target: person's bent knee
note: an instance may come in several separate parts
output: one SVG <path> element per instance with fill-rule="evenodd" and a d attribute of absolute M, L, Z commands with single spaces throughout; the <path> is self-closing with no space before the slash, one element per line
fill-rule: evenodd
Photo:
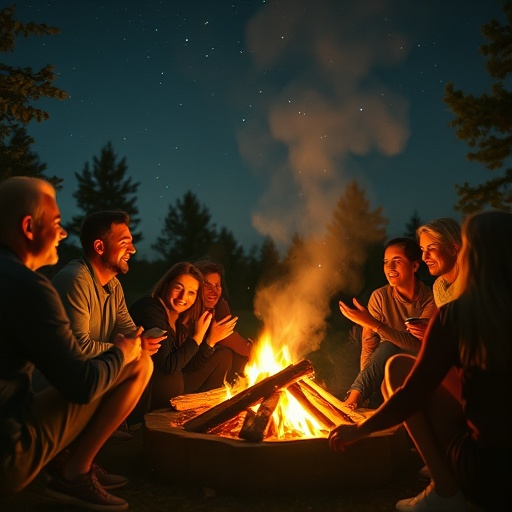
<path fill-rule="evenodd" d="M 384 380 L 382 386 L 382 392 L 384 397 L 387 398 L 393 394 L 397 388 L 401 386 L 410 372 L 415 362 L 415 357 L 405 354 L 396 354 L 388 359 L 386 363 Z"/>
<path fill-rule="evenodd" d="M 132 362 L 124 367 L 123 372 L 125 376 L 125 379 L 136 379 L 146 383 L 148 382 L 153 372 L 153 367 L 154 367 L 152 359 L 147 351 L 142 351 L 141 356 L 139 359 Z"/>

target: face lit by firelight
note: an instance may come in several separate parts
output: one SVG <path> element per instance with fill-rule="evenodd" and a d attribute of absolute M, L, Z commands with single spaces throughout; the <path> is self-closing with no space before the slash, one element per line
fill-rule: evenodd
<path fill-rule="evenodd" d="M 403 287 L 407 287 L 415 278 L 415 273 L 419 266 L 417 261 L 413 262 L 408 259 L 404 249 L 401 245 L 392 245 L 386 248 L 384 256 L 384 272 L 388 281 L 391 286 L 395 286 L 399 289 Z"/>
<path fill-rule="evenodd" d="M 196 302 L 199 287 L 199 283 L 197 279 L 187 274 L 183 274 L 176 277 L 171 284 L 169 298 L 169 305 L 176 313 L 180 314 L 190 308 Z"/>
<path fill-rule="evenodd" d="M 216 305 L 221 297 L 222 291 L 222 285 L 221 278 L 220 274 L 216 273 L 211 273 L 204 276 L 207 282 L 205 285 L 204 297 L 205 307 L 208 309 L 213 309 Z"/>
<path fill-rule="evenodd" d="M 43 194 L 41 200 L 40 217 L 34 219 L 34 240 L 34 262 L 32 266 L 34 270 L 46 265 L 53 265 L 57 263 L 58 259 L 57 249 L 59 242 L 67 236 L 67 232 L 62 227 L 60 223 L 61 219 L 59 208 L 54 197 L 48 194 Z"/>
<path fill-rule="evenodd" d="M 116 274 L 124 274 L 128 272 L 129 268 L 129 259 L 136 251 L 133 243 L 133 239 L 129 228 L 126 224 L 120 223 L 121 224 L 113 223 L 110 231 L 104 242 L 104 252 L 101 257 L 104 265 Z"/>
<path fill-rule="evenodd" d="M 457 252 L 455 249 L 451 251 L 438 239 L 428 232 L 424 232 L 420 234 L 419 243 L 423 253 L 422 257 L 429 270 L 430 274 L 434 276 L 444 276 L 452 271 L 455 265 L 457 257 Z"/>

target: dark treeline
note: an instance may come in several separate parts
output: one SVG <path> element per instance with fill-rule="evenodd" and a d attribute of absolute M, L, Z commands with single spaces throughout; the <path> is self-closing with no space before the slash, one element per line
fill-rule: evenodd
<path fill-rule="evenodd" d="M 229 296 L 235 308 L 252 311 L 255 295 L 259 287 L 269 285 L 281 279 L 295 279 L 298 265 L 306 272 L 319 263 L 328 267 L 336 291 L 327 291 L 331 301 L 355 295 L 364 299 L 375 288 L 385 282 L 382 270 L 382 250 L 386 235 L 387 220 L 382 216 L 380 208 L 370 212 L 364 193 L 356 183 L 348 183 L 325 228 L 325 234 L 314 240 L 303 239 L 300 233 L 294 236 L 284 254 L 279 253 L 272 239 L 268 238 L 258 247 L 242 248 L 227 227 L 216 227 L 207 207 L 190 190 L 170 206 L 159 235 L 152 245 L 154 259 L 148 261 L 137 255 L 132 259 L 130 272 L 121 278 L 129 301 L 146 292 L 170 265 L 178 261 L 211 258 L 224 265 Z M 506 167 L 512 153 L 512 122 L 509 74 L 512 69 L 510 47 L 511 42 L 512 4 L 505 2 L 503 8 L 507 23 L 492 20 L 482 26 L 482 33 L 489 43 L 482 45 L 479 51 L 487 58 L 486 69 L 493 83 L 490 92 L 476 96 L 457 89 L 447 76 L 444 101 L 455 117 L 450 123 L 458 138 L 467 142 L 471 150 L 467 155 L 470 160 L 480 163 L 495 174 L 491 179 L 473 187 L 467 183 L 455 187 L 460 200 L 454 207 L 464 215 L 490 207 L 510 210 L 512 202 L 512 169 Z M 51 116 L 35 104 L 42 99 L 67 100 L 67 93 L 54 85 L 57 75 L 52 64 L 37 70 L 22 65 L 12 66 L 0 64 L 0 180 L 17 175 L 37 176 L 49 179 L 58 188 L 65 186 L 61 177 L 46 174 L 46 165 L 32 149 L 33 139 L 27 132 L 27 126 L 33 121 L 42 122 Z M 89 166 L 87 162 L 81 172 L 77 172 L 78 188 L 73 194 L 79 213 L 65 225 L 71 236 L 60 246 L 61 261 L 55 269 L 46 269 L 51 274 L 66 262 L 80 254 L 76 236 L 84 216 L 99 209 L 122 209 L 130 214 L 135 243 L 143 238 L 137 227 L 140 221 L 137 200 L 138 183 L 127 175 L 128 166 L 124 158 L 118 159 L 109 141 Z M 31 22 L 23 23 L 15 19 L 15 5 L 0 9 L 0 52 L 14 53 L 17 37 L 48 36 L 59 33 L 59 28 Z M 422 221 L 415 211 L 410 220 L 405 224 L 404 235 L 413 236 L 416 228 Z M 342 321 L 339 315 L 333 315 L 334 322 Z M 427 281 L 428 274 L 424 271 L 422 275 Z"/>

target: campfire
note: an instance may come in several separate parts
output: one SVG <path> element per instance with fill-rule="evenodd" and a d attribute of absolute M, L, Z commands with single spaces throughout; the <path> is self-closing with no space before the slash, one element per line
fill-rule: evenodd
<path fill-rule="evenodd" d="M 276 354 L 269 340 L 259 340 L 253 357 L 246 369 L 246 379 L 241 379 L 232 387 L 221 388 L 203 393 L 184 395 L 171 399 L 172 410 L 156 411 L 145 415 L 144 440 L 144 452 L 147 463 L 156 477 L 168 482 L 200 485 L 212 492 L 240 493 L 267 492 L 284 493 L 300 489 L 316 493 L 334 489 L 337 493 L 342 487 L 353 488 L 358 485 L 385 485 L 390 481 L 409 449 L 403 429 L 372 436 L 348 447 L 341 457 L 328 447 L 328 433 L 335 425 L 362 421 L 370 413 L 365 411 L 352 411 L 316 382 L 314 370 L 310 360 L 297 358 L 293 363 L 285 347 Z"/>
<path fill-rule="evenodd" d="M 309 360 L 303 359 L 296 363 L 290 363 L 289 352 L 285 346 L 278 355 L 275 352 L 267 336 L 259 343 L 255 356 L 248 364 L 245 379 L 240 379 L 233 388 L 228 387 L 200 394 L 177 397 L 171 400 L 171 404 L 178 413 L 173 420 L 174 426 L 182 428 L 189 432 L 212 434 L 255 442 L 292 439 L 325 438 L 332 428 L 341 423 L 357 423 L 364 417 L 347 408 L 335 397 L 321 386 L 315 382 L 313 366 Z"/>

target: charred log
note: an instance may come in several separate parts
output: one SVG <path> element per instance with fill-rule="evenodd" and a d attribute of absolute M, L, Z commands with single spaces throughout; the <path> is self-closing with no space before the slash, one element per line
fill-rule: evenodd
<path fill-rule="evenodd" d="M 239 437 L 246 440 L 254 442 L 261 442 L 265 437 L 269 429 L 269 425 L 272 419 L 272 415 L 278 404 L 282 393 L 279 390 L 262 401 L 256 413 L 248 414 L 253 411 L 249 409 L 242 427 L 239 433 Z"/>

